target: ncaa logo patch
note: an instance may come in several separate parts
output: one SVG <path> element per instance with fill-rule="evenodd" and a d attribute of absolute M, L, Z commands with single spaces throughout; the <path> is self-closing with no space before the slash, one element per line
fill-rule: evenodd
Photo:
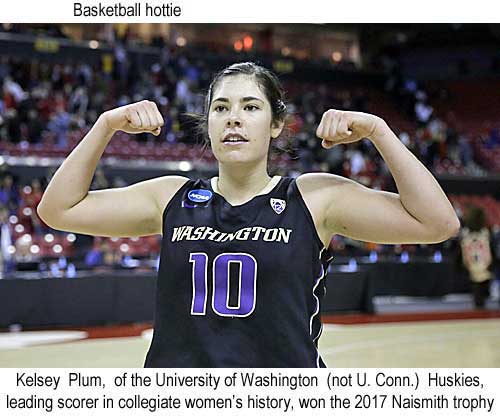
<path fill-rule="evenodd" d="M 286 201 L 281 199 L 279 199 L 271 198 L 270 201 L 271 206 L 276 213 L 279 214 L 280 214 L 285 210 L 286 206 Z"/>
<path fill-rule="evenodd" d="M 200 189 L 196 189 L 198 190 L 193 190 L 189 191 L 188 195 L 188 199 L 193 202 L 198 203 L 204 203 L 209 201 L 212 197 L 212 192 L 208 190 Z"/>

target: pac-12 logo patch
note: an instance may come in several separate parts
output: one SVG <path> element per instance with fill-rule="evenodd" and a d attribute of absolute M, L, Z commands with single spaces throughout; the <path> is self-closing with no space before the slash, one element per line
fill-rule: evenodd
<path fill-rule="evenodd" d="M 279 199 L 271 198 L 270 201 L 271 206 L 276 213 L 279 214 L 280 214 L 285 210 L 286 206 L 286 201 L 281 199 Z"/>
<path fill-rule="evenodd" d="M 212 192 L 208 190 L 200 189 L 196 189 L 198 190 L 193 190 L 189 191 L 188 196 L 189 200 L 196 203 L 204 203 L 208 201 L 212 198 Z"/>

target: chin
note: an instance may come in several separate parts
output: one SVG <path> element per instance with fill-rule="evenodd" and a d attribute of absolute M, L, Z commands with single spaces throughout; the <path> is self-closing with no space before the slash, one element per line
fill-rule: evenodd
<path fill-rule="evenodd" d="M 240 151 L 232 151 L 230 152 L 220 153 L 215 156 L 219 164 L 246 164 L 255 163 L 267 158 L 264 156 L 260 157 L 256 157 L 248 156 L 248 153 Z"/>

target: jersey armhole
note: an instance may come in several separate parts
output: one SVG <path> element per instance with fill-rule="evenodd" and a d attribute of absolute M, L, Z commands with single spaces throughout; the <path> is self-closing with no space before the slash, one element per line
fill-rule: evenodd
<path fill-rule="evenodd" d="M 190 183 L 194 182 L 190 179 L 189 179 L 183 184 L 182 184 L 169 201 L 166 205 L 163 211 L 162 216 L 162 236 L 164 236 L 164 231 L 166 216 L 167 213 L 173 204 L 174 200 L 175 200 L 181 195 L 182 195 Z"/>
<path fill-rule="evenodd" d="M 311 213 L 301 193 L 296 181 L 296 177 L 292 181 L 292 186 L 298 198 L 299 203 L 302 208 L 311 227 L 314 233 L 314 236 L 317 242 L 321 249 L 327 249 L 321 239 L 318 232 Z"/>

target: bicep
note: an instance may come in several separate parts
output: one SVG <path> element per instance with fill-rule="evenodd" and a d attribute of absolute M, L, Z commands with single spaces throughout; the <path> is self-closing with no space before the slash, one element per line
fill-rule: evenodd
<path fill-rule="evenodd" d="M 68 231 L 98 236 L 114 236 L 119 237 L 142 236 L 162 233 L 162 215 L 164 206 L 187 179 L 182 177 L 163 177 L 145 181 L 126 187 L 94 191 L 90 191 L 85 198 L 62 214 L 55 228 Z"/>
<path fill-rule="evenodd" d="M 346 180 L 340 184 L 330 188 L 332 192 L 330 201 L 326 207 L 325 218 L 325 224 L 331 233 L 347 236 L 357 240 L 386 244 L 411 243 L 436 243 L 436 234 L 410 214 L 403 206 L 398 194 L 370 189 L 350 180 Z"/>

